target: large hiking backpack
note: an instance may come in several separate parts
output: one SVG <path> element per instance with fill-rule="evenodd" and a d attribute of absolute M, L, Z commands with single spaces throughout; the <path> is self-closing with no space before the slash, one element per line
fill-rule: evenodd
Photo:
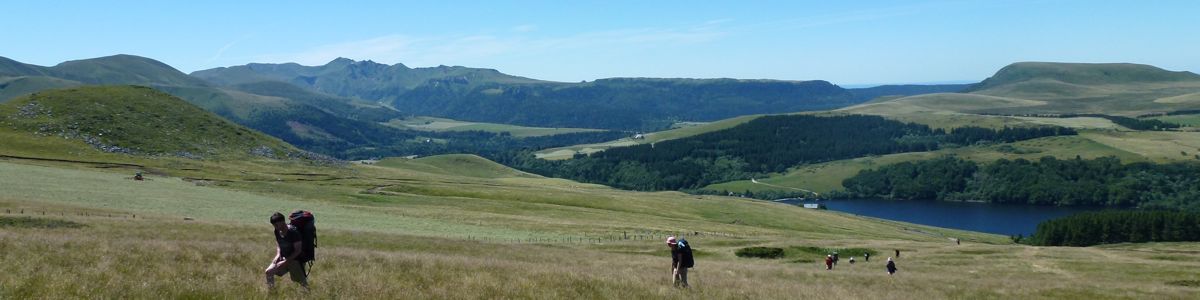
<path fill-rule="evenodd" d="M 677 248 L 681 253 L 681 260 L 680 265 L 685 268 L 690 268 L 694 267 L 694 261 L 693 257 L 692 248 L 686 240 L 681 238 L 677 243 Z"/>
<path fill-rule="evenodd" d="M 300 262 L 310 262 L 315 260 L 315 249 L 317 246 L 317 238 L 315 226 L 315 218 L 311 212 L 302 210 L 297 210 L 289 215 L 290 224 L 297 229 L 301 236 L 301 253 L 298 258 Z"/>

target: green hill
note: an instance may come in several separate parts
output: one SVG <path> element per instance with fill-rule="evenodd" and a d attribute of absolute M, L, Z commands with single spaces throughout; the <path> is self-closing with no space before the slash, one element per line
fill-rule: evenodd
<path fill-rule="evenodd" d="M 411 170 L 437 174 L 483 178 L 506 178 L 510 177 L 533 178 L 543 178 L 540 176 L 528 173 L 511 168 L 475 155 L 463 154 L 450 154 L 425 157 L 415 159 L 391 158 L 379 161 L 376 165 L 387 167 Z"/>
<path fill-rule="evenodd" d="M 48 75 L 45 67 L 44 67 L 22 63 L 5 57 L 0 57 L 0 77 L 11 76 L 43 76 Z"/>
<path fill-rule="evenodd" d="M 19 76 L 15 77 L 0 77 L 0 103 L 3 103 L 16 97 L 43 90 L 55 89 L 78 86 L 84 84 L 79 82 L 59 78 L 44 76 Z"/>
<path fill-rule="evenodd" d="M 166 92 L 237 123 L 282 139 L 297 146 L 327 153 L 334 153 L 345 149 L 386 145 L 413 138 L 413 134 L 378 124 L 402 115 L 380 105 L 346 98 L 313 93 L 283 83 L 257 82 L 231 87 L 216 87 L 202 80 L 183 73 L 163 63 L 147 58 L 129 55 L 116 55 L 105 57 L 64 62 L 52 67 L 36 66 L 0 58 L 0 76 L 7 74 L 11 77 L 0 77 L 0 102 L 22 95 L 43 90 L 89 84 L 123 84 L 147 86 Z"/>
<path fill-rule="evenodd" d="M 205 81 L 187 75 L 164 63 L 144 57 L 129 55 L 114 55 L 112 56 L 63 62 L 51 68 L 55 73 L 60 74 L 63 78 L 91 84 L 134 84 L 155 86 L 159 85 L 172 86 L 209 86 Z"/>
<path fill-rule="evenodd" d="M 192 158 L 243 157 L 255 154 L 267 157 L 282 157 L 296 149 L 281 141 L 230 122 L 173 96 L 147 87 L 129 86 L 89 86 L 69 89 L 44 91 L 20 98 L 0 106 L 0 122 L 5 129 L 43 137 L 60 138 L 82 142 L 105 152 L 150 155 L 168 155 Z"/>
<path fill-rule="evenodd" d="M 863 104 L 840 109 L 844 112 L 884 115 L 929 124 L 946 123 L 953 115 L 972 114 L 1031 115 L 1060 114 L 1101 114 L 1129 116 L 1200 109 L 1200 101 L 1190 101 L 1189 97 L 1200 91 L 1200 76 L 1189 72 L 1174 72 L 1147 65 L 1131 64 L 1103 64 L 1024 62 L 1004 67 L 991 77 L 972 87 L 965 93 L 950 93 L 912 96 Z"/>
<path fill-rule="evenodd" d="M 1200 81 L 1200 75 L 1184 71 L 1174 72 L 1148 65 L 1125 63 L 1062 63 L 1040 62 L 1019 62 L 1007 66 L 1001 69 L 991 77 L 968 89 L 968 92 L 980 91 L 1023 82 L 1043 80 L 1050 80 L 1073 85 L 1092 85 L 1115 84 L 1176 82 Z"/>

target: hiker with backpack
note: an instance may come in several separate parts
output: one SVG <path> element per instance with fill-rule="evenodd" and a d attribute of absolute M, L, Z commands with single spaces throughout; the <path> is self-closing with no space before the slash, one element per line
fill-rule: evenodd
<path fill-rule="evenodd" d="M 304 289 L 308 289 L 307 275 L 304 264 L 314 261 L 315 233 L 314 221 L 311 213 L 304 211 L 297 211 L 288 218 L 276 211 L 269 219 L 274 228 L 274 235 L 277 243 L 276 254 L 271 263 L 265 270 L 266 282 L 269 289 L 273 289 L 275 277 L 289 274 L 292 281 L 299 283 Z M 291 222 L 290 226 L 284 221 L 289 219 Z"/>
<path fill-rule="evenodd" d="M 690 287 L 687 281 L 687 277 L 688 269 L 694 267 L 694 260 L 692 254 L 692 249 L 686 240 L 682 239 L 678 240 L 673 236 L 667 238 L 666 242 L 671 249 L 672 263 L 672 277 L 674 286 L 686 288 Z"/>

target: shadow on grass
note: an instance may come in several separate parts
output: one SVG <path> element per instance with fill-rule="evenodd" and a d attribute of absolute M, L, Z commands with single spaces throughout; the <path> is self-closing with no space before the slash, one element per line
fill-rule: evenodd
<path fill-rule="evenodd" d="M 27 217 L 10 217 L 0 216 L 0 228 L 44 228 L 48 229 L 63 228 L 78 228 L 87 227 L 84 224 L 70 221 L 51 219 Z"/>

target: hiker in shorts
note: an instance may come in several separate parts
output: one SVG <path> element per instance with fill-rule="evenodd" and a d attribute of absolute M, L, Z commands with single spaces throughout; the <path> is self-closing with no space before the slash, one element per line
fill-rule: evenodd
<path fill-rule="evenodd" d="M 291 280 L 298 283 L 306 290 L 308 289 L 307 278 L 304 268 L 304 264 L 298 260 L 301 253 L 302 245 L 301 236 L 299 232 L 295 227 L 287 225 L 285 221 L 286 219 L 281 213 L 277 212 L 270 217 L 270 221 L 274 228 L 273 232 L 277 243 L 277 251 L 271 263 L 265 270 L 265 276 L 268 289 L 273 289 L 276 276 L 290 275 Z"/>
<path fill-rule="evenodd" d="M 675 236 L 667 237 L 666 243 L 671 248 L 672 262 L 672 277 L 674 286 L 679 287 L 688 288 L 689 286 L 687 281 L 688 269 L 689 268 L 685 260 L 685 255 L 679 247 Z"/>

